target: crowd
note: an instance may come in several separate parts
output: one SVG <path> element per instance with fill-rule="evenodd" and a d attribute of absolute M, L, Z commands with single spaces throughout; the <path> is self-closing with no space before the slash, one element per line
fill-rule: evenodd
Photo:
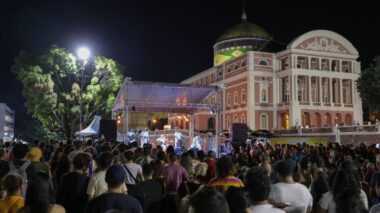
<path fill-rule="evenodd" d="M 327 147 L 302 144 L 290 145 L 268 145 L 256 144 L 237 147 L 229 154 L 217 157 L 215 151 L 189 150 L 178 155 L 170 145 L 164 152 L 159 146 L 154 148 L 147 143 L 142 149 L 135 143 L 127 145 L 121 143 L 100 141 L 95 144 L 91 139 L 85 142 L 68 140 L 64 143 L 53 141 L 45 142 L 35 141 L 30 144 L 0 142 L 0 168 L 1 188 L 0 213 L 26 212 L 39 213 L 79 213 L 84 212 L 93 213 L 116 212 L 138 213 L 142 212 L 183 213 L 241 213 L 245 212 L 262 213 L 279 213 L 283 212 L 300 213 L 312 212 L 321 213 L 343 213 L 380 212 L 380 150 L 375 147 L 362 144 L 358 146 L 344 146 L 337 144 L 331 144 Z"/>

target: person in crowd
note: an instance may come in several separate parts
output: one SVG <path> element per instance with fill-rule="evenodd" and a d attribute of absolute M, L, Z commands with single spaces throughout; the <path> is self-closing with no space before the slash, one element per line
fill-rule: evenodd
<path fill-rule="evenodd" d="M 191 213 L 230 213 L 230 211 L 227 200 L 226 199 L 223 195 L 223 194 L 217 191 L 211 189 L 207 187 L 206 187 L 201 190 L 201 191 L 197 193 L 190 199 L 188 212 Z"/>
<path fill-rule="evenodd" d="M 204 182 L 207 183 L 213 178 L 216 176 L 216 162 L 215 157 L 216 159 L 216 153 L 214 151 L 210 150 L 209 150 L 207 154 L 207 160 L 206 158 L 205 162 L 208 166 L 206 177 L 204 178 Z"/>
<path fill-rule="evenodd" d="M 144 166 L 143 165 L 151 163 L 153 160 L 150 156 L 152 152 L 152 149 L 150 145 L 145 145 L 143 148 L 143 155 L 136 159 L 135 162 L 136 163 L 140 165 L 140 166 Z"/>
<path fill-rule="evenodd" d="M 380 196 L 379 198 L 376 194 L 375 187 L 376 187 L 375 182 L 376 184 L 375 180 L 380 176 L 380 154 L 377 154 L 375 158 L 375 163 L 376 171 L 372 173 L 371 179 L 369 185 L 369 191 L 370 201 L 372 205 L 374 205 L 380 203 Z"/>
<path fill-rule="evenodd" d="M 54 188 L 57 188 L 62 176 L 67 173 L 71 171 L 72 170 L 72 166 L 70 160 L 68 156 L 64 154 L 63 153 L 61 157 L 59 160 L 55 169 L 53 173 L 53 182 Z"/>
<path fill-rule="evenodd" d="M 55 170 L 61 157 L 63 156 L 63 148 L 60 147 L 58 148 L 53 152 L 51 157 L 49 161 L 48 162 L 50 166 L 51 173 L 54 173 Z"/>
<path fill-rule="evenodd" d="M 6 153 L 4 148 L 0 148 L 0 180 L 6 175 L 9 169 L 8 161 L 5 157 L 5 155 Z M 1 186 L 0 188 L 1 190 Z"/>
<path fill-rule="evenodd" d="M 179 166 L 178 157 L 176 154 L 172 153 L 170 156 L 170 162 L 171 162 L 168 166 L 164 168 L 164 176 L 166 185 L 167 193 L 168 194 L 172 195 L 176 195 L 178 189 L 182 183 L 183 182 L 187 179 L 188 175 L 188 173 L 185 168 L 180 165 Z"/>
<path fill-rule="evenodd" d="M 31 163 L 34 167 L 36 172 L 40 172 L 45 173 L 50 177 L 52 177 L 51 170 L 50 172 L 50 167 L 47 163 L 43 162 L 41 162 L 41 160 L 43 156 L 43 154 L 40 148 L 35 147 L 31 147 L 29 151 L 29 152 L 28 156 L 31 162 Z"/>
<path fill-rule="evenodd" d="M 246 197 L 242 188 L 232 187 L 230 187 L 227 191 L 225 195 L 227 201 L 229 206 L 230 212 L 235 213 L 251 213 L 251 209 L 249 207 L 249 203 L 247 197 Z"/>
<path fill-rule="evenodd" d="M 325 170 L 324 162 L 321 156 L 317 155 L 315 155 L 310 158 L 310 161 L 314 177 L 311 186 L 311 190 L 310 190 L 313 197 L 313 208 L 315 212 L 317 205 L 323 194 L 324 194 L 329 191 L 328 180 L 328 175 L 326 171 Z"/>
<path fill-rule="evenodd" d="M 278 183 L 272 185 L 271 188 L 268 200 L 273 203 L 280 206 L 287 205 L 285 209 L 286 212 L 293 212 L 308 213 L 312 211 L 313 200 L 312 196 L 309 191 L 304 185 L 297 183 L 293 180 L 292 174 L 295 166 L 293 161 L 289 160 L 281 160 L 276 163 L 275 167 L 276 175 L 279 181 Z"/>
<path fill-rule="evenodd" d="M 82 152 L 83 152 L 83 145 L 82 141 L 75 141 L 74 144 L 74 150 L 71 151 L 68 156 L 72 161 L 73 159 L 76 155 L 77 153 Z"/>
<path fill-rule="evenodd" d="M 178 195 L 182 198 L 186 196 L 187 195 L 191 195 L 197 191 L 198 191 L 198 189 L 204 186 L 203 180 L 206 175 L 207 169 L 207 164 L 205 163 L 197 163 L 194 168 L 194 172 L 188 181 L 183 182 L 178 190 Z"/>
<path fill-rule="evenodd" d="M 7 174 L 3 179 L 1 183 L 2 184 L 2 188 L 6 191 L 6 196 L 5 198 L 0 200 L 0 212 L 9 213 L 15 213 L 24 206 L 24 199 L 21 195 L 21 194 L 23 190 L 23 183 L 24 181 L 20 175 L 16 174 Z"/>
<path fill-rule="evenodd" d="M 129 193 L 133 193 L 132 192 L 136 184 L 143 181 L 142 168 L 140 165 L 133 162 L 135 156 L 133 151 L 129 150 L 127 150 L 124 154 L 124 155 L 126 159 L 127 163 L 123 165 L 122 166 L 125 171 L 126 175 L 126 183 Z"/>
<path fill-rule="evenodd" d="M 102 213 L 110 211 L 119 211 L 125 213 L 143 213 L 143 209 L 141 205 L 138 200 L 129 195 L 125 193 L 123 185 L 125 184 L 126 175 L 125 171 L 122 166 L 118 165 L 113 165 L 108 168 L 105 176 L 105 180 L 108 187 L 108 191 L 97 197 L 89 201 L 88 205 L 86 206 L 85 213 Z"/>
<path fill-rule="evenodd" d="M 158 209 L 161 209 L 161 201 L 163 197 L 164 193 L 164 187 L 160 181 L 152 178 L 154 170 L 153 171 L 153 166 L 150 164 L 146 164 L 143 166 L 143 170 L 144 182 L 137 184 L 133 192 L 132 196 L 133 196 L 139 200 L 142 206 L 145 213 L 152 213 L 157 212 Z"/>
<path fill-rule="evenodd" d="M 335 176 L 334 181 L 331 192 L 326 193 L 319 202 L 318 213 L 326 213 L 324 212 L 333 213 L 356 213 L 367 212 L 368 208 L 367 197 L 363 190 L 361 190 L 360 179 L 357 169 L 353 163 L 349 161 L 342 162 L 337 171 Z"/>
<path fill-rule="evenodd" d="M 88 166 L 91 161 L 91 156 L 87 153 L 83 152 L 79 152 L 74 156 L 73 163 L 73 171 L 65 174 L 61 177 L 59 185 L 57 191 L 57 203 L 61 205 L 65 208 L 67 213 L 72 213 L 83 212 L 88 199 L 87 192 L 88 185 L 89 181 L 89 177 L 87 175 L 88 170 Z"/>
<path fill-rule="evenodd" d="M 90 179 L 87 191 L 88 198 L 91 199 L 100 195 L 106 192 L 107 190 L 107 185 L 105 181 L 105 176 L 107 169 L 111 166 L 113 159 L 113 155 L 109 152 L 104 152 L 99 156 L 98 163 L 97 171 Z M 124 184 L 125 190 L 126 191 L 127 190 L 125 185 Z"/>
<path fill-rule="evenodd" d="M 193 172 L 193 165 L 192 158 L 190 154 L 190 152 L 186 152 L 182 154 L 180 160 L 180 165 L 184 168 L 185 168 L 189 176 L 191 176 Z"/>
<path fill-rule="evenodd" d="M 366 183 L 370 183 L 371 179 L 372 176 L 375 171 L 375 164 L 371 162 L 367 162 L 366 166 L 365 164 L 366 170 L 364 174 L 364 180 Z"/>
<path fill-rule="evenodd" d="M 36 176 L 31 180 L 28 184 L 25 201 L 25 206 L 17 213 L 66 213 L 65 209 L 61 206 L 54 203 L 54 193 L 53 188 L 51 184 L 49 175 L 45 173 L 41 172 L 37 172 Z"/>
<path fill-rule="evenodd" d="M 380 197 L 380 176 L 377 176 L 377 179 L 375 181 L 375 191 L 377 196 Z M 380 203 L 377 204 L 372 206 L 369 212 L 370 213 L 379 213 L 380 211 Z"/>
<path fill-rule="evenodd" d="M 230 187 L 244 187 L 244 186 L 241 180 L 234 176 L 235 172 L 235 167 L 231 159 L 226 156 L 222 156 L 217 162 L 216 165 L 217 175 L 215 178 L 211 179 L 209 183 L 208 184 L 209 187 L 220 192 L 225 193 L 228 189 Z"/>
<path fill-rule="evenodd" d="M 269 203 L 268 198 L 270 193 L 271 185 L 271 181 L 266 171 L 262 168 L 258 167 L 254 167 L 247 171 L 245 178 L 245 188 L 248 192 L 248 196 L 252 205 L 250 207 L 253 213 L 284 213 L 284 211 L 275 207 Z"/>

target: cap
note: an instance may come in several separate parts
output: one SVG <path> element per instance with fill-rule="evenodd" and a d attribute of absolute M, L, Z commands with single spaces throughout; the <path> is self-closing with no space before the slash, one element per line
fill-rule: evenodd
<path fill-rule="evenodd" d="M 122 166 L 118 165 L 113 165 L 109 167 L 106 173 L 105 180 L 107 184 L 113 185 L 117 185 L 121 184 L 125 181 L 126 175 L 126 174 Z"/>
<path fill-rule="evenodd" d="M 32 161 L 38 161 L 40 160 L 42 156 L 42 152 L 39 148 L 35 147 L 31 147 L 33 148 L 30 148 L 29 153 L 29 159 Z"/>

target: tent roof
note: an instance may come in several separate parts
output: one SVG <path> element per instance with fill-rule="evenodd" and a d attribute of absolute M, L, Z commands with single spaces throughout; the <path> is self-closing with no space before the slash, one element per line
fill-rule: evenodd
<path fill-rule="evenodd" d="M 216 104 L 208 104 L 205 102 L 206 98 L 218 91 L 218 86 L 209 86 L 189 84 L 167 83 L 136 81 L 131 81 L 130 79 L 126 78 L 119 92 L 113 107 L 113 111 L 119 111 L 123 110 L 124 105 L 128 107 L 128 111 L 139 112 L 158 112 L 181 113 L 193 113 L 200 110 L 210 110 L 216 108 Z"/>
<path fill-rule="evenodd" d="M 89 126 L 82 130 L 75 133 L 78 136 L 85 136 L 98 135 L 100 122 L 101 118 L 100 116 L 95 116 L 93 121 L 91 122 Z"/>

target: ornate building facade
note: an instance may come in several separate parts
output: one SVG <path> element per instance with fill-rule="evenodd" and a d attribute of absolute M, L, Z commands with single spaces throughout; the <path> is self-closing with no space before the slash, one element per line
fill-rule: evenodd
<path fill-rule="evenodd" d="M 182 82 L 188 84 L 217 85 L 222 87 L 222 129 L 228 129 L 232 123 L 245 123 L 252 129 L 289 129 L 295 126 L 300 126 L 306 128 L 339 125 L 352 125 L 358 123 L 362 124 L 362 103 L 356 88 L 356 81 L 359 77 L 361 68 L 358 60 L 359 54 L 355 47 L 344 37 L 334 32 L 326 30 L 316 30 L 308 32 L 298 37 L 288 44 L 285 50 L 278 52 L 266 52 L 265 47 L 271 40 L 271 36 L 261 27 L 247 22 L 245 13 L 243 15 L 241 24 L 234 26 L 223 33 L 218 39 L 214 47 L 214 67 L 213 67 L 187 79 Z M 210 130 L 212 115 L 205 113 L 195 115 L 195 130 Z M 215 102 L 215 97 L 210 97 L 208 102 Z M 169 119 L 169 123 L 174 121 Z"/>

